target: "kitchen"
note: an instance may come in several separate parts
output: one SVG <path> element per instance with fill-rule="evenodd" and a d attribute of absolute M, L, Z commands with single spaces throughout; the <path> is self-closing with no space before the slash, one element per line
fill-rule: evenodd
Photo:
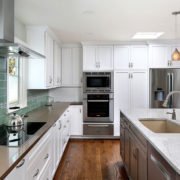
<path fill-rule="evenodd" d="M 178 78 L 178 71 L 180 67 L 179 54 L 180 47 L 179 36 L 179 11 L 177 7 L 178 1 L 173 3 L 160 0 L 151 2 L 138 1 L 137 3 L 128 1 L 126 3 L 122 1 L 106 2 L 101 6 L 100 2 L 88 1 L 86 3 L 79 1 L 74 2 L 64 1 L 43 2 L 15 0 L 0 0 L 0 15 L 0 47 L 0 81 L 1 85 L 0 118 L 1 127 L 0 132 L 0 179 L 7 179 L 123 179 L 151 179 L 179 179 L 180 174 L 179 157 L 180 144 L 177 140 L 179 136 L 179 124 L 180 113 L 178 103 L 180 98 L 178 93 L 180 89 Z M 176 92 L 165 101 L 166 96 L 171 91 Z M 159 16 L 159 9 L 162 4 L 166 6 Z M 122 22 L 124 27 L 115 20 Z"/>

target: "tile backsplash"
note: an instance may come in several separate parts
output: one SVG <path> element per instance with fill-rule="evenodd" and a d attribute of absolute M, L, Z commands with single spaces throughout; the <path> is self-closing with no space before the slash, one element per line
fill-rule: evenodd
<path fill-rule="evenodd" d="M 22 109 L 16 112 L 19 114 L 24 114 L 31 111 L 44 105 L 47 103 L 48 95 L 48 90 L 28 90 L 28 96 L 27 103 L 27 107 Z"/>
<path fill-rule="evenodd" d="M 7 78 L 6 71 L 7 73 L 6 59 L 1 57 L 0 58 L 0 124 L 2 124 L 4 119 L 5 119 L 6 115 L 7 99 Z"/>
<path fill-rule="evenodd" d="M 5 118 L 7 114 L 7 109 L 6 111 L 7 103 L 7 73 L 6 75 L 7 69 L 6 62 L 7 62 L 5 58 L 0 57 L 0 124 L 4 123 Z M 44 105 L 47 103 L 48 91 L 49 90 L 28 90 L 28 92 L 27 107 L 17 111 L 18 114 L 24 114 L 35 109 Z"/>

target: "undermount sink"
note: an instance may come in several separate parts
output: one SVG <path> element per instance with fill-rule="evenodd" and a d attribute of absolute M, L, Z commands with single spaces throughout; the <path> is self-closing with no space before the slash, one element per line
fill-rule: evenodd
<path fill-rule="evenodd" d="M 180 133 L 180 124 L 175 123 L 165 119 L 140 119 L 139 121 L 146 127 L 150 130 L 156 133 Z"/>

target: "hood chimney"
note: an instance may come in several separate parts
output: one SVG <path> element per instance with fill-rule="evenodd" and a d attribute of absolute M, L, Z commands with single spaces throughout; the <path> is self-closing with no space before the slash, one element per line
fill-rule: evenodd
<path fill-rule="evenodd" d="M 0 0 L 0 43 L 5 43 L 7 42 L 14 43 L 14 0 Z"/>

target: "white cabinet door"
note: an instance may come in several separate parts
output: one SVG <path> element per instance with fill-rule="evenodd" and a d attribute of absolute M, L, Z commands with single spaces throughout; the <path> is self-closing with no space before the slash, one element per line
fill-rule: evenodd
<path fill-rule="evenodd" d="M 170 51 L 168 46 L 164 45 L 154 45 L 150 46 L 150 53 L 149 51 L 150 59 L 150 67 L 158 68 L 161 67 L 159 68 L 164 67 L 168 67 L 169 65 L 169 60 L 171 59 L 170 56 Z"/>
<path fill-rule="evenodd" d="M 114 69 L 116 70 L 125 69 L 129 69 L 130 52 L 130 50 L 129 46 L 115 46 L 114 49 Z"/>
<path fill-rule="evenodd" d="M 96 60 L 98 67 L 99 70 L 113 70 L 113 47 L 111 46 L 97 46 L 96 55 Z"/>
<path fill-rule="evenodd" d="M 55 39 L 52 39 L 55 37 L 53 33 L 47 27 L 33 26 L 28 26 L 27 29 L 27 42 L 32 49 L 45 55 L 45 59 L 31 59 L 31 60 L 27 62 L 29 63 L 28 70 L 28 89 L 47 89 L 59 86 L 59 82 L 58 85 L 56 84 L 59 78 L 55 75 L 59 76 L 59 74 L 57 74 L 57 70 L 61 74 L 59 64 L 55 64 L 61 62 L 57 62 L 57 56 L 61 56 L 60 55 L 57 51 L 58 50 L 54 50 L 54 45 L 55 45 L 57 49 L 57 43 L 54 43 Z M 56 67 L 56 69 L 53 68 Z"/>
<path fill-rule="evenodd" d="M 83 47 L 83 71 L 88 71 L 97 69 L 96 54 L 96 46 L 86 46 L 88 47 Z"/>
<path fill-rule="evenodd" d="M 61 49 L 58 44 L 58 43 L 54 41 L 54 87 L 60 87 L 61 85 Z"/>
<path fill-rule="evenodd" d="M 140 72 L 135 72 L 131 73 L 131 108 L 147 108 L 148 106 L 148 84 L 147 77 L 147 73 L 146 71 L 142 72 L 144 71 Z"/>
<path fill-rule="evenodd" d="M 62 48 L 62 86 L 68 86 L 72 85 L 73 80 L 72 71 L 72 49 L 70 48 Z"/>
<path fill-rule="evenodd" d="M 67 48 L 62 48 L 62 85 L 65 86 L 81 86 L 82 71 L 82 67 L 81 62 L 82 62 L 81 51 L 83 49 L 79 48 L 73 48 L 69 47 Z"/>
<path fill-rule="evenodd" d="M 72 60 L 73 58 L 72 62 L 73 60 L 72 64 L 73 68 L 72 69 L 73 83 L 72 81 L 73 86 L 81 86 L 82 74 L 82 55 L 81 50 L 83 49 L 79 48 L 72 48 Z"/>
<path fill-rule="evenodd" d="M 71 110 L 71 125 L 70 134 L 73 135 L 83 135 L 83 124 L 82 109 L 82 105 L 76 105 L 69 107 L 71 108 L 70 112 Z"/>
<path fill-rule="evenodd" d="M 61 127 L 60 120 L 59 120 L 53 125 L 52 130 L 52 138 L 53 136 L 52 140 L 53 138 L 52 147 L 52 164 L 51 168 L 53 169 L 51 171 L 52 175 L 51 173 L 52 177 L 53 177 L 55 173 L 61 157 L 62 153 L 61 150 L 62 152 L 61 145 Z"/>
<path fill-rule="evenodd" d="M 83 71 L 96 71 L 109 70 L 113 70 L 113 46 L 85 46 L 87 47 L 83 47 Z"/>
<path fill-rule="evenodd" d="M 117 71 L 119 72 L 115 72 L 114 77 L 114 136 L 119 136 L 120 134 L 120 110 L 122 109 L 126 110 L 130 108 L 130 87 L 129 72 L 127 71 Z"/>
<path fill-rule="evenodd" d="M 27 178 L 25 176 L 26 174 L 26 167 L 27 159 L 25 158 L 18 163 L 18 164 L 11 172 L 5 179 L 6 180 L 17 180 L 15 179 L 19 180 L 23 180 Z"/>
<path fill-rule="evenodd" d="M 148 50 L 147 46 L 131 46 L 131 56 L 130 61 L 132 64 L 132 68 L 135 69 L 147 69 L 148 65 Z"/>
<path fill-rule="evenodd" d="M 49 87 L 53 87 L 53 71 L 54 57 L 53 52 L 54 54 L 53 49 L 53 39 L 49 36 L 47 32 L 45 33 L 46 51 L 46 85 L 49 89 Z"/>

